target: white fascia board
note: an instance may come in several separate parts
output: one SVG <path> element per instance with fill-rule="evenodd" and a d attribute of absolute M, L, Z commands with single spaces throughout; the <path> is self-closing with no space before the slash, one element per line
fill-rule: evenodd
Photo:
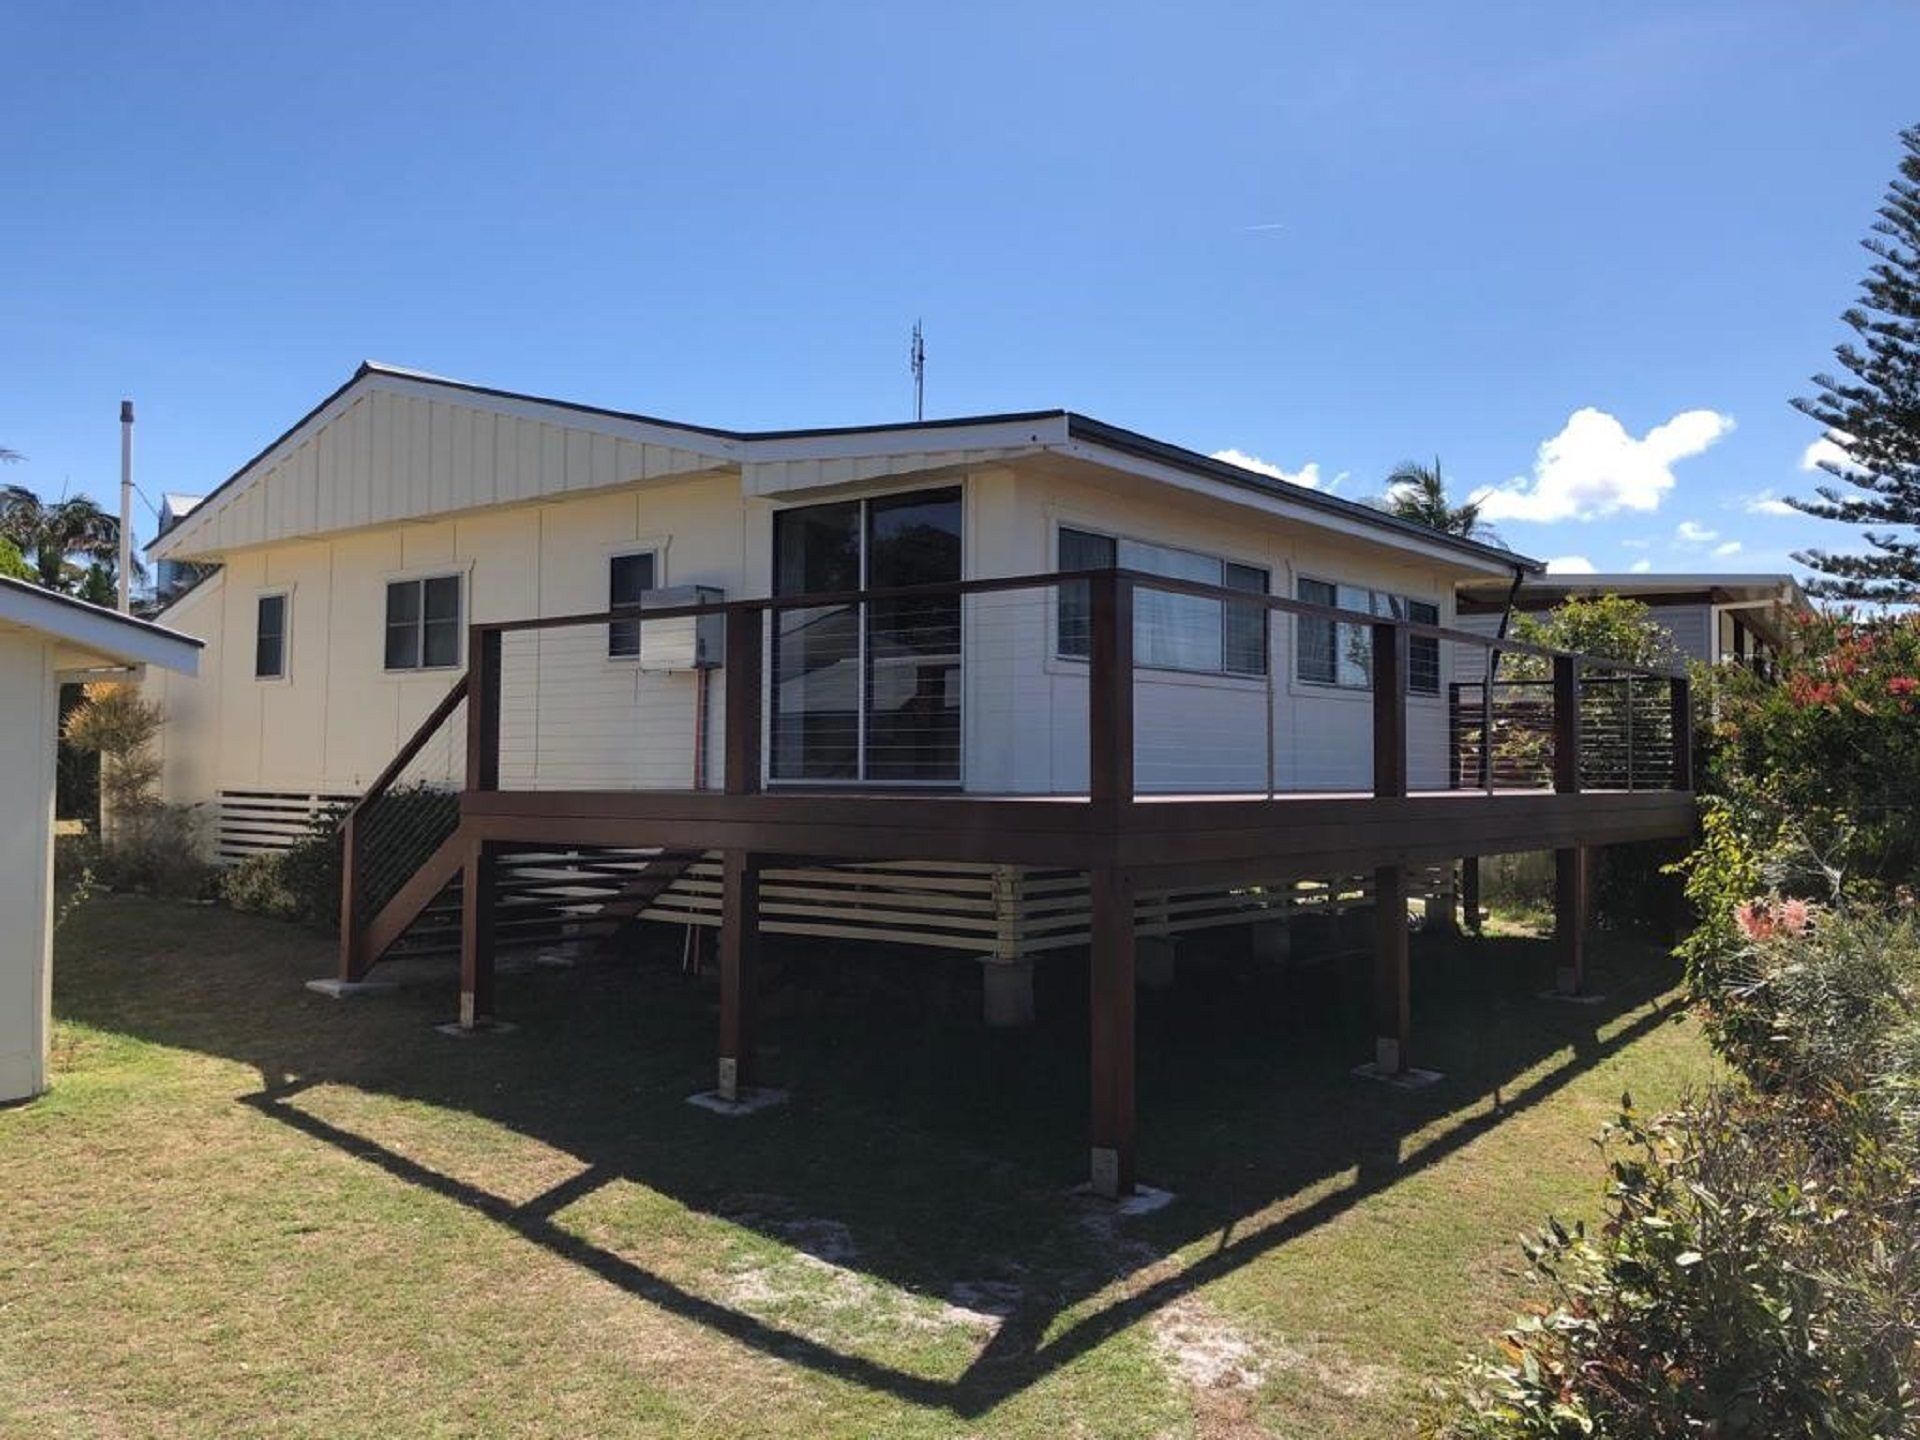
<path fill-rule="evenodd" d="M 190 675 L 197 674 L 201 641 L 150 623 L 41 590 L 24 582 L 0 580 L 0 625 L 14 626 L 55 640 L 77 654 L 67 657 L 85 663 L 132 665 L 152 664 Z"/>
<path fill-rule="evenodd" d="M 1479 556 L 1384 525 L 1374 525 L 1304 504 L 1291 503 L 1285 496 L 1204 476 L 1173 465 L 1077 439 L 1055 448 L 1063 455 L 1107 468 L 1134 474 L 1156 482 L 1373 545 L 1383 546 L 1464 571 L 1510 578 L 1515 568 L 1527 562 L 1517 555 L 1511 564 Z"/>

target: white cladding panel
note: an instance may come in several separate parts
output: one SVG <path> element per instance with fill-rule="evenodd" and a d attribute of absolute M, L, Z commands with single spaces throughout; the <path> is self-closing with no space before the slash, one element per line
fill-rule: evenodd
<path fill-rule="evenodd" d="M 706 471 L 729 462 L 722 457 L 676 445 L 621 436 L 585 421 L 569 423 L 563 410 L 537 406 L 498 407 L 459 399 L 455 392 L 375 378 L 348 390 L 330 411 L 264 456 L 250 476 L 211 498 L 190 518 L 183 554 L 213 554 L 358 528 L 465 512 L 496 504 L 533 501 Z"/>
<path fill-rule="evenodd" d="M 168 798 L 206 803 L 220 790 L 331 794 L 363 790 L 446 691 L 459 670 L 389 673 L 383 667 L 387 584 L 448 573 L 462 579 L 469 622 L 597 612 L 607 608 L 610 558 L 643 549 L 656 555 L 655 585 L 713 584 L 735 598 L 768 593 L 771 503 L 742 496 L 739 477 L 723 473 L 251 549 L 230 556 L 225 573 L 180 603 L 166 621 L 210 642 L 201 679 L 149 680 L 170 711 L 163 757 Z M 1450 623 L 1452 574 L 1438 564 L 1122 476 L 1100 485 L 1028 461 L 973 469 L 965 475 L 965 567 L 970 578 L 1053 570 L 1057 526 L 1067 524 L 1204 552 L 1268 569 L 1276 593 L 1293 595 L 1301 575 L 1432 600 Z M 1141 790 L 1243 791 L 1280 789 L 1358 790 L 1371 784 L 1371 694 L 1303 684 L 1294 676 L 1294 625 L 1282 617 L 1271 628 L 1269 679 L 1141 671 L 1136 688 L 1137 779 Z M 644 673 L 633 660 L 609 657 L 605 626 L 509 633 L 502 647 L 502 784 L 528 788 L 688 787 L 692 782 L 700 699 L 695 674 Z M 1051 587 L 966 601 L 965 782 L 975 792 L 1081 792 L 1087 783 L 1085 664 L 1055 655 L 1056 599 Z M 490 429 L 489 454 L 501 454 L 498 417 L 449 415 L 443 432 L 428 409 L 423 450 L 377 443 L 407 460 L 406 485 L 424 485 L 426 502 Z M 620 455 L 512 423 L 515 464 L 487 472 L 496 499 L 517 501 L 532 463 L 604 477 Z M 1411 697 L 1410 761 L 1416 787 L 1445 783 L 1447 725 L 1440 697 Z M 256 608 L 263 593 L 288 595 L 287 675 L 267 681 L 253 677 Z M 708 783 L 721 783 L 722 684 L 711 676 L 705 722 Z M 434 762 L 449 783 L 459 778 L 460 750 L 450 741 Z M 393 426 L 393 404 L 382 402 L 355 437 Z M 355 468 L 338 472 L 346 494 L 358 493 Z M 1443 695 L 1453 647 L 1442 646 Z"/>

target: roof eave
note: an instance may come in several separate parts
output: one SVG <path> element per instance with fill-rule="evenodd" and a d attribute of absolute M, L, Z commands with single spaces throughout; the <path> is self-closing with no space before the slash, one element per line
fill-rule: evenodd
<path fill-rule="evenodd" d="M 1456 536 L 1397 517 L 1367 505 L 1268 477 L 1234 464 L 1070 411 L 1067 430 L 1071 438 L 1263 494 L 1272 498 L 1393 535 L 1418 549 L 1437 549 L 1509 577 L 1516 571 L 1533 576 L 1545 572 L 1541 561 L 1503 548 Z"/>

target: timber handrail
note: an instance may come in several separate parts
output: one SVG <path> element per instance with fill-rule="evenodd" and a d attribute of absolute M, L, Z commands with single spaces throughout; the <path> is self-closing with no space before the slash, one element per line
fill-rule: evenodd
<path fill-rule="evenodd" d="M 387 791 L 409 763 L 416 757 L 467 696 L 470 678 L 463 673 L 395 754 L 393 758 L 342 817 L 342 825 L 359 813 L 371 801 Z"/>
<path fill-rule="evenodd" d="M 1684 672 L 1671 668 L 1634 664 L 1398 617 L 1390 617 L 1120 567 L 1052 572 L 907 586 L 737 599 L 678 606 L 625 605 L 601 611 L 476 623 L 474 632 L 506 633 L 607 624 L 624 620 L 656 621 L 745 612 L 773 612 L 848 607 L 872 602 L 964 596 L 1061 587 L 1115 577 L 1137 588 L 1188 595 L 1309 618 L 1364 626 L 1391 625 L 1407 633 L 1508 654 L 1527 654 L 1549 659 L 1568 657 L 1610 670 L 1666 679 L 1681 678 Z"/>

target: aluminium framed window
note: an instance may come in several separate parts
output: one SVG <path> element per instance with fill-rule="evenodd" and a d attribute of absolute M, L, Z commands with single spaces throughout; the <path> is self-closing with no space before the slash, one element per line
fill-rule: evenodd
<path fill-rule="evenodd" d="M 651 549 L 612 554 L 608 562 L 608 609 L 638 605 L 644 592 L 658 587 L 658 553 Z M 608 627 L 608 657 L 612 659 L 639 659 L 641 622 L 638 618 L 612 621 Z"/>
<path fill-rule="evenodd" d="M 1301 615 L 1296 618 L 1296 679 L 1305 684 L 1347 689 L 1371 688 L 1371 625 Z M 1437 625 L 1440 615 L 1438 604 L 1376 590 L 1301 576 L 1297 583 L 1297 597 L 1304 602 L 1379 616 Z M 1438 695 L 1440 687 L 1440 649 L 1438 637 L 1415 634 L 1408 638 L 1408 691 L 1420 695 Z"/>
<path fill-rule="evenodd" d="M 1268 675 L 1269 614 L 1265 606 L 1138 587 L 1135 591 L 1135 662 L 1140 668 L 1258 678 Z M 1057 571 L 1124 568 L 1263 595 L 1269 593 L 1270 573 L 1267 569 L 1200 552 L 1119 537 L 1062 524 L 1056 534 Z M 1056 655 L 1062 659 L 1087 660 L 1091 653 L 1090 589 L 1084 582 L 1059 585 L 1056 604 Z"/>
<path fill-rule="evenodd" d="M 464 613 L 462 577 L 456 573 L 387 581 L 386 589 L 384 669 L 393 672 L 457 668 L 461 664 Z"/>

